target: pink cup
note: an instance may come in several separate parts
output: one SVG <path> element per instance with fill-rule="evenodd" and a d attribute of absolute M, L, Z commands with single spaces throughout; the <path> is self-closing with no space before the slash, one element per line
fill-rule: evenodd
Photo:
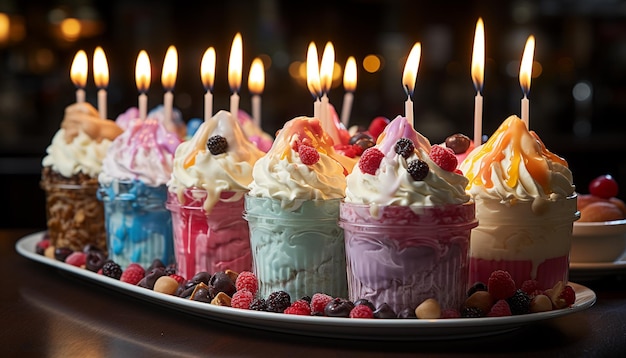
<path fill-rule="evenodd" d="M 249 237 L 249 230 L 247 222 L 242 216 L 244 205 L 243 197 L 233 201 L 224 201 L 233 198 L 234 192 L 222 193 L 221 198 L 215 205 L 209 213 L 204 210 L 203 205 L 206 195 L 206 191 L 199 189 L 185 189 L 182 202 L 175 193 L 169 192 L 166 207 L 172 212 L 172 217 L 175 257 L 179 274 L 186 278 L 190 278 L 198 272 L 206 271 L 211 274 L 229 269 L 236 272 L 252 270 L 252 258 Z"/>
<path fill-rule="evenodd" d="M 368 299 L 377 307 L 384 303 L 390 305 L 397 313 L 406 308 L 415 309 L 420 303 L 429 298 L 435 298 L 443 309 L 459 309 L 466 296 L 469 261 L 469 245 L 471 229 L 477 225 L 474 203 L 429 207 L 381 206 L 379 213 L 375 218 L 370 212 L 370 206 L 342 202 L 340 210 L 340 225 L 344 230 L 346 248 L 349 298 L 354 301 L 361 298 Z"/>

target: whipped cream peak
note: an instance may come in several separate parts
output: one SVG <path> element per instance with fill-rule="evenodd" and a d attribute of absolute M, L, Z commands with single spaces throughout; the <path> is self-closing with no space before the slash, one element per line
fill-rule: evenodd
<path fill-rule="evenodd" d="M 153 118 L 162 123 L 166 130 L 175 134 L 182 140 L 187 136 L 187 127 L 182 118 L 181 112 L 175 108 L 172 109 L 172 115 L 169 121 L 165 121 L 164 106 L 160 105 L 153 109 L 147 114 L 147 118 Z M 133 126 L 138 121 L 142 121 L 139 117 L 139 111 L 137 107 L 130 107 L 123 113 L 118 116 L 115 121 L 117 125 L 125 130 Z"/>
<path fill-rule="evenodd" d="M 378 149 L 385 155 L 394 155 L 395 153 L 394 147 L 397 141 L 401 138 L 406 138 L 412 141 L 416 149 L 422 149 L 428 153 L 430 150 L 431 145 L 428 139 L 414 129 L 404 116 L 398 116 L 387 125 L 377 140 Z"/>
<path fill-rule="evenodd" d="M 168 185 L 170 192 L 176 193 L 181 201 L 185 190 L 194 188 L 206 190 L 206 198 L 204 202 L 204 209 L 208 214 L 219 199 L 222 192 L 234 192 L 239 193 L 234 197 L 239 198 L 248 190 L 248 186 L 252 180 L 252 168 L 255 162 L 265 154 L 248 140 L 236 118 L 226 111 L 221 110 L 201 124 L 191 139 L 181 143 L 176 150 L 172 175 Z M 207 147 L 207 140 L 214 136 L 221 136 L 226 140 L 227 148 L 224 153 L 213 155 Z"/>
<path fill-rule="evenodd" d="M 114 121 L 100 118 L 97 110 L 88 103 L 84 102 L 70 105 L 65 110 L 64 118 L 50 145 L 46 149 L 47 154 L 41 162 L 44 167 L 50 167 L 55 171 L 68 178 L 80 172 L 96 178 L 102 170 L 102 162 L 108 148 L 114 139 L 122 133 L 122 129 Z"/>
<path fill-rule="evenodd" d="M 384 156 L 374 174 L 363 172 L 359 166 L 355 166 L 354 170 L 347 177 L 346 202 L 370 205 L 370 212 L 374 217 L 378 217 L 381 206 L 410 206 L 416 210 L 420 207 L 453 204 L 461 204 L 469 201 L 470 197 L 465 190 L 467 179 L 463 176 L 451 171 L 444 170 L 435 163 L 429 156 L 431 146 L 429 140 L 415 130 L 404 117 L 398 116 L 389 123 L 378 139 L 375 148 L 381 151 Z M 425 162 L 428 166 L 428 174 L 421 180 L 415 180 L 409 172 L 409 164 L 418 160 Z M 403 138 L 410 139 L 415 147 L 412 153 L 403 155 L 396 153 L 395 148 L 396 143 Z"/>
<path fill-rule="evenodd" d="M 525 123 L 515 115 L 508 117 L 485 143 L 475 148 L 465 159 L 459 167 L 469 180 L 467 188 L 469 192 L 482 198 L 490 198 L 499 200 L 504 203 L 513 203 L 518 200 L 541 202 L 571 196 L 575 189 L 571 172 L 566 161 L 548 150 L 536 133 L 528 130 Z"/>
<path fill-rule="evenodd" d="M 254 196 L 275 198 L 282 201 L 283 208 L 298 208 L 303 200 L 322 200 L 343 198 L 345 186 L 345 174 L 347 170 L 341 162 L 346 157 L 336 152 L 333 147 L 333 140 L 324 130 L 318 118 L 302 117 L 297 117 L 285 123 L 279 132 L 272 146 L 265 156 L 255 164 L 253 174 L 254 180 L 250 186 L 250 195 Z M 319 155 L 319 160 L 313 164 L 304 164 L 300 156 L 299 149 L 302 144 L 314 148 Z"/>
<path fill-rule="evenodd" d="M 167 130 L 161 121 L 155 118 L 151 117 L 144 120 L 137 120 L 119 136 L 115 139 L 109 148 L 103 162 L 103 170 L 99 177 L 100 184 L 108 184 L 115 179 L 120 180 L 131 179 L 138 180 L 149 186 L 155 187 L 166 184 L 170 177 L 172 171 L 173 159 L 176 148 L 181 142 L 177 135 Z"/>

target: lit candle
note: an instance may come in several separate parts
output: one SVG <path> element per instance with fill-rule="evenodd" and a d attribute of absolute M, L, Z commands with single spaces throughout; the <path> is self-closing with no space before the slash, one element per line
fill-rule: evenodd
<path fill-rule="evenodd" d="M 259 127 L 261 126 L 261 96 L 260 96 L 264 89 L 265 79 L 264 68 L 262 60 L 259 58 L 255 58 L 252 63 L 248 80 L 249 80 L 248 85 L 249 89 L 252 94 L 252 117 L 256 125 Z"/>
<path fill-rule="evenodd" d="M 79 50 L 76 54 L 72 63 L 70 71 L 70 76 L 73 83 L 77 87 L 76 94 L 76 102 L 81 103 L 85 102 L 85 88 L 87 79 L 88 71 L 88 63 L 87 56 L 84 50 Z"/>
<path fill-rule="evenodd" d="M 320 119 L 320 109 L 321 101 L 320 103 L 321 89 L 318 56 L 316 45 L 312 42 L 308 45 L 307 56 L 306 68 L 307 72 L 307 87 L 314 99 L 314 117 Z"/>
<path fill-rule="evenodd" d="M 209 47 L 205 52 L 202 58 L 201 65 L 201 76 L 202 82 L 206 92 L 204 98 L 204 104 L 205 110 L 204 117 L 205 121 L 212 117 L 213 108 L 213 96 L 212 92 L 214 84 L 215 72 L 216 60 L 216 56 L 215 51 L 213 47 Z"/>
<path fill-rule="evenodd" d="M 147 92 L 150 86 L 151 77 L 151 73 L 150 62 L 147 52 L 145 50 L 141 50 L 139 54 L 137 59 L 135 72 L 136 78 L 136 82 L 137 88 L 140 93 L 139 98 L 139 111 L 140 119 L 144 120 L 147 116 Z"/>
<path fill-rule="evenodd" d="M 485 44 L 484 33 L 484 26 L 482 18 L 479 18 L 476 25 L 472 58 L 471 71 L 472 81 L 477 92 L 475 98 L 474 129 L 474 145 L 477 146 L 482 144 L 482 123 L 483 101 L 482 92 L 484 81 Z"/>
<path fill-rule="evenodd" d="M 162 71 L 161 81 L 165 91 L 164 98 L 164 123 L 171 123 L 172 119 L 173 105 L 173 91 L 176 81 L 178 62 L 177 49 L 173 46 L 169 46 L 168 50 L 167 50 Z"/>
<path fill-rule="evenodd" d="M 320 119 L 322 126 L 326 132 L 331 133 L 336 132 L 332 130 L 333 126 L 331 119 L 328 94 L 332 85 L 333 74 L 335 59 L 335 55 L 334 48 L 331 42 L 327 42 L 323 53 L 320 68 L 320 79 L 322 95 L 321 100 Z"/>
<path fill-rule="evenodd" d="M 106 57 L 104 52 L 102 48 L 98 46 L 95 50 L 94 55 L 93 61 L 94 71 L 94 81 L 99 90 L 97 95 L 98 97 L 98 109 L 100 117 L 104 119 L 107 118 L 107 93 L 106 89 L 109 83 L 109 71 Z"/>
<path fill-rule="evenodd" d="M 528 129 L 529 127 L 529 103 L 528 96 L 530 88 L 532 74 L 533 56 L 534 54 L 535 40 L 533 35 L 528 37 L 523 54 L 520 69 L 519 80 L 524 96 L 521 102 L 521 116 Z"/>
<path fill-rule="evenodd" d="M 342 109 L 341 117 L 341 121 L 344 127 L 348 128 L 349 119 L 354 96 L 353 94 L 356 88 L 357 78 L 357 70 L 355 58 L 352 56 L 350 56 L 347 61 L 345 66 L 343 82 L 345 91 L 343 104 Z"/>
<path fill-rule="evenodd" d="M 414 44 L 405 64 L 403 75 L 403 81 L 402 81 L 404 89 L 407 95 L 407 99 L 405 103 L 405 116 L 410 125 L 414 126 L 413 103 L 411 98 L 413 94 L 417 76 L 421 54 L 421 45 L 419 42 Z"/>
<path fill-rule="evenodd" d="M 237 32 L 232 44 L 228 68 L 228 81 L 232 94 L 230 100 L 230 113 L 234 118 L 238 118 L 239 98 L 238 92 L 240 89 L 242 78 L 243 49 L 241 34 Z"/>

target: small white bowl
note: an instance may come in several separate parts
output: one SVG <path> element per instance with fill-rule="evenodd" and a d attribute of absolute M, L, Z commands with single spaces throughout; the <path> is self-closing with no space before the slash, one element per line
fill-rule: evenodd
<path fill-rule="evenodd" d="M 572 242 L 570 254 L 570 262 L 581 263 L 606 262 L 613 262 L 621 258 L 624 254 L 626 250 L 626 219 L 620 220 L 600 222 L 574 222 Z"/>

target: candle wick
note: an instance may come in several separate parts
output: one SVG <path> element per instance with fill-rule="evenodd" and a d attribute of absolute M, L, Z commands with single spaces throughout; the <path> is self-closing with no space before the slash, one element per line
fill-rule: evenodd
<path fill-rule="evenodd" d="M 406 94 L 408 98 L 408 99 L 412 99 L 412 92 L 410 90 L 408 85 L 405 85 L 404 88 Z"/>

